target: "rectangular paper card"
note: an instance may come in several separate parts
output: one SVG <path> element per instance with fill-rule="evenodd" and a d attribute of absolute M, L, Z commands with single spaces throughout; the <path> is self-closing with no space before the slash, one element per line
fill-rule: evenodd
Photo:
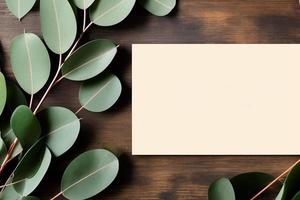
<path fill-rule="evenodd" d="M 300 45 L 289 44 L 285 45 L 248 45 L 244 44 L 232 45 L 201 44 L 193 45 L 140 45 L 133 45 L 133 110 L 132 151 L 134 155 L 283 155 L 300 154 Z"/>

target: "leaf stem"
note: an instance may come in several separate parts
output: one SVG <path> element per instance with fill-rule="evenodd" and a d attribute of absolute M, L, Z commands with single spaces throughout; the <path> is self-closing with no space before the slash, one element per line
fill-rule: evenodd
<path fill-rule="evenodd" d="M 86 9 L 84 9 L 83 12 L 84 12 L 83 21 L 83 27 L 82 31 L 85 32 L 86 20 Z M 84 2 L 85 2 L 85 1 L 84 0 Z"/>
<path fill-rule="evenodd" d="M 60 54 L 59 57 L 59 63 L 57 71 L 52 81 L 48 87 L 42 98 L 35 109 L 33 113 L 34 114 L 36 114 L 41 105 L 49 93 L 55 82 L 59 74 L 62 64 L 62 54 Z"/>
<path fill-rule="evenodd" d="M 4 188 L 8 186 L 11 186 L 24 181 L 28 179 L 23 179 L 21 180 L 10 183 L 5 183 L 5 184 L 0 186 L 0 189 Z"/>
<path fill-rule="evenodd" d="M 77 116 L 80 112 L 80 111 L 85 107 L 81 106 L 75 113 Z"/>
<path fill-rule="evenodd" d="M 61 195 L 63 194 L 63 192 L 59 192 L 59 193 L 55 195 L 55 196 L 50 199 L 50 200 L 54 200 L 55 199 Z"/>
<path fill-rule="evenodd" d="M 70 57 L 76 48 L 78 44 L 87 30 L 90 28 L 93 23 L 91 21 L 86 28 L 84 28 L 83 32 L 82 32 L 74 44 L 72 48 L 67 56 L 64 60 L 64 62 Z M 64 76 L 61 77 L 57 80 L 55 81 L 54 85 L 58 84 L 63 78 L 64 80 Z"/>
<path fill-rule="evenodd" d="M 31 110 L 33 101 L 34 95 L 33 94 L 30 95 L 30 100 L 29 107 Z"/>
<path fill-rule="evenodd" d="M 14 150 L 16 145 L 17 145 L 18 141 L 18 140 L 16 137 L 13 142 L 10 146 L 7 154 L 3 162 L 0 167 L 0 174 L 2 173 L 5 167 L 9 162 Z"/>
<path fill-rule="evenodd" d="M 296 165 L 300 163 L 300 159 L 297 160 L 297 161 L 282 173 L 276 178 L 265 187 L 250 199 L 250 200 L 254 200 L 258 197 L 268 189 L 280 179 L 292 170 Z"/>

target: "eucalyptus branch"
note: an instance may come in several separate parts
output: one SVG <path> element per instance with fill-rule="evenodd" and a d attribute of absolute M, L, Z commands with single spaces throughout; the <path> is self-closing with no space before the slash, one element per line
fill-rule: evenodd
<path fill-rule="evenodd" d="M 267 190 L 279 180 L 292 170 L 296 165 L 300 163 L 300 159 L 298 159 L 298 160 L 282 173 L 271 182 L 255 195 L 249 200 L 254 200 Z"/>
<path fill-rule="evenodd" d="M 57 79 L 58 76 L 61 69 L 62 63 L 62 54 L 60 54 L 59 57 L 59 63 L 57 71 L 53 79 L 47 89 L 42 98 L 35 109 L 33 113 L 33 114 L 37 114 L 36 113 L 41 105 L 44 101 L 50 91 L 54 84 L 56 79 Z"/>
<path fill-rule="evenodd" d="M 64 77 L 63 75 L 61 78 L 57 79 L 58 76 L 62 66 L 63 65 L 62 60 L 62 56 L 60 53 L 59 58 L 59 64 L 55 75 L 53 79 L 48 87 L 46 91 L 43 95 L 41 99 L 33 112 L 35 115 L 42 104 L 53 87 L 54 86 L 60 82 Z M 1 174 L 6 166 L 9 162 L 15 148 L 18 142 L 18 139 L 16 138 L 13 143 L 12 143 L 6 156 L 3 162 L 0 167 L 0 174 Z M 64 62 L 70 57 L 76 48 L 78 44 L 82 38 L 84 34 L 92 24 L 92 21 L 83 31 L 78 38 L 74 44 L 72 48 L 67 56 L 64 60 Z M 33 95 L 31 95 L 30 103 L 29 105 L 30 109 L 32 107 Z M 75 114 L 77 114 L 84 108 L 82 108 Z"/>
<path fill-rule="evenodd" d="M 63 192 L 59 192 L 59 193 L 55 195 L 55 196 L 50 199 L 50 200 L 54 200 L 63 194 Z"/>
<path fill-rule="evenodd" d="M 7 154 L 3 162 L 0 167 L 0 174 L 2 173 L 5 167 L 9 162 L 11 159 L 10 159 L 17 144 L 18 144 L 18 140 L 16 137 L 13 142 L 10 146 Z"/>

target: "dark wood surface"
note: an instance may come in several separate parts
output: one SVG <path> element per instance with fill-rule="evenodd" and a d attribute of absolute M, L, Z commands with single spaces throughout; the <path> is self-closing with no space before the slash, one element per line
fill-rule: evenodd
<path fill-rule="evenodd" d="M 85 41 L 97 38 L 110 38 L 120 45 L 117 57 L 110 68 L 122 79 L 124 90 L 119 102 L 108 112 L 97 114 L 84 111 L 79 116 L 83 118 L 81 133 L 75 147 L 65 155 L 53 161 L 49 172 L 36 193 L 45 199 L 59 191 L 60 178 L 68 162 L 84 150 L 104 147 L 120 153 L 121 170 L 118 177 L 111 187 L 92 199 L 115 200 L 159 199 L 164 200 L 198 200 L 207 199 L 207 189 L 209 184 L 218 177 L 229 177 L 239 173 L 250 171 L 262 171 L 277 175 L 284 170 L 296 160 L 296 156 L 131 156 L 131 44 L 136 43 L 300 43 L 300 7 L 297 0 L 180 0 L 174 12 L 170 16 L 162 18 L 152 16 L 143 10 L 140 6 L 136 5 L 132 13 L 125 21 L 118 25 L 110 28 L 92 27 L 85 37 Z M 24 29 L 28 32 L 40 33 L 38 6 L 20 22 L 7 10 L 4 0 L 0 0 L 0 30 L 1 52 L 1 67 L 4 67 L 7 74 L 12 77 L 9 59 L 9 45 L 14 36 L 22 33 Z M 63 105 L 75 111 L 79 106 L 77 98 L 78 90 L 78 84 L 68 81 L 64 81 L 51 92 L 44 105 Z M 35 96 L 35 103 L 40 98 L 41 94 Z M 57 66 L 53 61 L 53 72 Z M 288 138 L 283 138 L 283 142 L 288 142 Z M 53 60 L 57 60 L 57 56 L 53 56 Z"/>

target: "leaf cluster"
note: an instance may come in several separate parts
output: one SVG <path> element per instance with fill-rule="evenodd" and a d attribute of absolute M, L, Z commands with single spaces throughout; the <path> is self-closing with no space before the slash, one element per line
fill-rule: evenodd
<path fill-rule="evenodd" d="M 77 48 L 80 40 L 85 32 L 94 24 L 100 26 L 111 26 L 119 23 L 125 19 L 132 10 L 136 2 L 135 0 L 39 0 L 42 39 L 37 34 L 25 32 L 15 37 L 10 45 L 10 59 L 13 73 L 17 83 L 7 79 L 0 71 L 0 165 L 0 175 L 9 161 L 13 159 L 17 160 L 17 164 L 5 184 L 1 186 L 0 199 L 9 200 L 23 199 L 28 200 L 37 200 L 37 197 L 29 196 L 41 182 L 51 164 L 53 158 L 61 156 L 73 146 L 80 132 L 80 120 L 77 115 L 83 109 L 93 112 L 102 112 L 113 106 L 121 95 L 122 85 L 118 77 L 107 70 L 117 53 L 118 47 L 113 41 L 106 39 L 97 39 L 89 42 Z M 62 177 L 61 184 L 61 190 L 51 199 L 55 199 L 61 195 L 69 199 L 87 199 L 97 194 L 110 185 L 118 174 L 119 166 L 118 158 L 108 150 L 102 149 L 95 149 L 83 153 L 74 159 L 67 167 Z M 81 85 L 78 96 L 81 107 L 75 112 L 61 106 L 51 106 L 43 109 L 39 109 L 51 89 L 63 79 L 75 81 Z M 177 0 L 139 0 L 140 5 L 154 15 L 163 16 L 171 12 L 175 6 Z M 6 0 L 8 8 L 20 21 L 35 5 L 36 0 Z M 53 67 L 53 62 L 50 58 L 48 50 L 58 55 L 59 61 L 56 73 L 52 79 L 50 73 Z M 77 14 L 77 9 L 83 10 L 83 25 L 81 34 L 78 33 Z M 33 110 L 34 96 L 39 92 L 50 82 L 44 94 Z M 87 15 L 89 16 L 90 22 L 86 27 Z M 27 96 L 31 97 L 29 102 Z"/>

